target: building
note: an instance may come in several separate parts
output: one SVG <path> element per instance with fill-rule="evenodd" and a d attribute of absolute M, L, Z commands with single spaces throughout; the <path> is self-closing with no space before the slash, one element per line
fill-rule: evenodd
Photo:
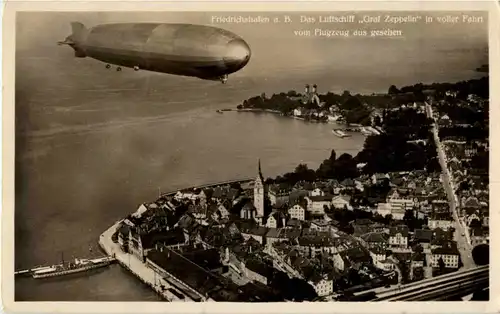
<path fill-rule="evenodd" d="M 265 240 L 267 239 L 265 237 L 268 231 L 268 228 L 261 226 L 256 226 L 254 227 L 246 228 L 242 227 L 240 231 L 245 241 L 251 238 L 252 238 L 257 241 L 261 244 L 266 244 Z"/>
<path fill-rule="evenodd" d="M 372 184 L 376 185 L 377 184 L 381 184 L 385 181 L 389 179 L 389 176 L 387 174 L 377 173 L 375 174 L 373 174 L 371 178 L 372 182 Z"/>
<path fill-rule="evenodd" d="M 351 197 L 347 195 L 339 195 L 334 197 L 331 199 L 331 203 L 334 208 L 338 209 L 342 209 L 346 208 L 350 210 L 352 210 L 353 209 L 350 203 Z"/>
<path fill-rule="evenodd" d="M 380 248 L 385 250 L 387 247 L 389 240 L 389 238 L 387 234 L 383 232 L 369 232 L 371 233 L 363 234 L 361 238 L 369 249 L 373 249 Z"/>
<path fill-rule="evenodd" d="M 435 212 L 429 217 L 428 221 L 428 225 L 430 229 L 433 229 L 440 228 L 444 230 L 448 230 L 449 228 L 453 227 L 454 221 L 449 212 Z"/>
<path fill-rule="evenodd" d="M 476 246 L 480 244 L 489 244 L 489 229 L 486 227 L 473 227 L 475 228 L 470 228 L 470 236 L 471 244 L 472 246 Z"/>
<path fill-rule="evenodd" d="M 328 208 L 331 204 L 332 198 L 334 198 L 330 195 L 327 195 L 323 196 L 306 196 L 305 199 L 307 202 L 307 208 L 308 212 L 313 213 L 311 214 L 321 215 L 325 213 L 325 206 Z"/>
<path fill-rule="evenodd" d="M 370 256 L 372 257 L 373 263 L 375 266 L 381 269 L 384 269 L 384 266 L 380 264 L 381 262 L 386 260 L 386 252 L 384 249 L 375 247 L 369 250 L 370 252 Z"/>
<path fill-rule="evenodd" d="M 267 219 L 266 223 L 266 227 L 269 228 L 281 228 L 286 227 L 286 217 L 284 213 L 280 211 L 276 211 L 272 213 L 271 213 Z"/>
<path fill-rule="evenodd" d="M 304 206 L 303 204 L 296 204 L 289 208 L 288 212 L 291 219 L 296 219 L 298 220 L 303 221 L 305 220 L 305 216 L 306 210 L 307 205 Z"/>
<path fill-rule="evenodd" d="M 420 245 L 424 250 L 424 252 L 428 252 L 430 249 L 431 242 L 433 238 L 433 233 L 435 233 L 431 230 L 425 229 L 417 229 L 415 230 L 414 239 L 414 243 Z"/>
<path fill-rule="evenodd" d="M 408 237 L 409 231 L 407 226 L 405 225 L 402 225 L 390 228 L 389 237 L 389 245 L 393 248 L 401 248 L 406 249 L 408 246 Z"/>
<path fill-rule="evenodd" d="M 301 234 L 301 230 L 300 229 L 290 228 L 270 228 L 266 235 L 266 241 L 267 245 L 272 245 L 273 243 L 280 242 L 289 241 L 287 242 L 292 242 L 299 238 Z"/>
<path fill-rule="evenodd" d="M 243 206 L 240 211 L 240 218 L 242 219 L 253 220 L 257 220 L 257 210 L 254 205 L 255 203 L 256 202 L 252 203 L 249 199 Z"/>
<path fill-rule="evenodd" d="M 390 204 L 393 211 L 397 209 L 409 210 L 414 208 L 418 202 L 418 199 L 416 199 L 409 189 L 397 188 L 393 188 L 389 193 L 386 200 L 386 203 Z"/>
<path fill-rule="evenodd" d="M 312 196 L 325 196 L 325 194 L 326 194 L 324 190 L 320 188 L 316 188 L 312 190 L 309 195 Z"/>
<path fill-rule="evenodd" d="M 273 274 L 273 267 L 264 262 L 257 259 L 250 259 L 242 263 L 244 275 L 252 281 L 256 281 L 261 283 L 267 285 Z"/>
<path fill-rule="evenodd" d="M 329 274 L 325 274 L 321 275 L 319 274 L 314 276 L 307 282 L 313 287 L 316 292 L 318 296 L 322 297 L 323 296 L 327 296 L 333 293 L 333 278 Z"/>
<path fill-rule="evenodd" d="M 258 165 L 258 173 L 254 183 L 254 200 L 253 204 L 256 210 L 256 214 L 254 219 L 260 224 L 262 224 L 264 217 L 264 208 L 265 192 L 264 179 L 262 174 L 261 167 L 260 159 L 259 158 Z"/>
<path fill-rule="evenodd" d="M 442 259 L 446 268 L 459 268 L 459 252 L 455 242 L 447 242 L 447 244 L 443 246 L 436 248 L 432 250 L 431 261 L 431 266 L 436 268 L 440 267 L 439 259 Z"/>
<path fill-rule="evenodd" d="M 392 214 L 392 209 L 390 205 L 391 204 L 385 203 L 379 203 L 377 204 L 376 213 L 384 217 L 388 215 Z"/>
<path fill-rule="evenodd" d="M 289 203 L 291 190 L 289 187 L 285 187 L 278 185 L 272 185 L 269 189 L 269 190 L 268 194 L 271 205 L 274 205 L 278 207 L 281 206 L 286 203 Z"/>

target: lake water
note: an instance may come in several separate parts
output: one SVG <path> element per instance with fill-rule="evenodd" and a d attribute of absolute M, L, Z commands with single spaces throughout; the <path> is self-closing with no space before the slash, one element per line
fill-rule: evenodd
<path fill-rule="evenodd" d="M 332 148 L 339 154 L 346 152 L 354 155 L 362 148 L 364 136 L 357 134 L 348 139 L 339 139 L 331 133 L 332 125 L 312 123 L 266 114 L 229 112 L 220 115 L 211 109 L 201 108 L 165 116 L 160 119 L 137 119 L 132 123 L 109 126 L 87 132 L 31 138 L 26 141 L 26 153 L 19 159 L 16 206 L 16 269 L 56 262 L 63 258 L 92 256 L 98 254 L 96 243 L 98 236 L 116 220 L 135 210 L 141 202 L 153 200 L 161 190 L 168 191 L 188 186 L 256 175 L 258 158 L 261 159 L 263 172 L 266 177 L 293 170 L 298 163 L 306 163 L 315 169 L 328 156 Z M 16 297 L 20 300 L 148 300 L 156 297 L 117 266 L 90 276 L 76 276 L 46 281 L 36 281 L 28 278 L 16 280 Z"/>

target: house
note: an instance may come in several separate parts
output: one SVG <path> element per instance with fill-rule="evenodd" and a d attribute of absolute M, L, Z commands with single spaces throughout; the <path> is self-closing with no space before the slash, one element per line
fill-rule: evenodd
<path fill-rule="evenodd" d="M 323 296 L 327 296 L 333 293 L 333 278 L 327 274 L 319 275 L 321 274 L 316 274 L 311 278 L 309 279 L 308 283 L 313 287 L 316 292 L 318 296 L 322 297 Z"/>
<path fill-rule="evenodd" d="M 376 267 L 386 271 L 392 271 L 397 269 L 397 262 L 392 259 L 388 258 L 384 259 L 386 260 L 378 261 L 375 265 Z"/>
<path fill-rule="evenodd" d="M 272 213 L 271 213 L 267 219 L 266 226 L 268 228 L 282 228 L 286 226 L 286 217 L 284 213 L 280 211 L 276 211 Z"/>
<path fill-rule="evenodd" d="M 289 219 L 286 223 L 286 227 L 289 228 L 301 229 L 302 227 L 302 221 L 301 221 L 297 219 Z"/>
<path fill-rule="evenodd" d="M 431 230 L 425 229 L 417 229 L 415 230 L 414 239 L 414 243 L 421 245 L 423 247 L 424 251 L 426 251 L 430 249 L 430 245 L 433 238 L 433 233 L 435 233 Z"/>
<path fill-rule="evenodd" d="M 389 241 L 389 237 L 386 233 L 382 232 L 369 232 L 371 233 L 363 234 L 361 238 L 369 249 L 381 248 L 385 250 L 387 247 Z"/>
<path fill-rule="evenodd" d="M 296 204 L 289 208 L 288 212 L 291 219 L 296 219 L 302 221 L 306 220 L 305 219 L 305 217 L 306 209 L 307 205 L 300 204 Z"/>
<path fill-rule="evenodd" d="M 301 229 L 283 228 L 269 228 L 267 233 L 266 236 L 266 242 L 268 246 L 273 245 L 273 243 L 280 242 L 288 241 L 289 242 L 293 242 L 300 237 L 301 233 Z"/>
<path fill-rule="evenodd" d="M 442 259 L 446 268 L 459 268 L 459 252 L 455 242 L 447 242 L 446 246 L 439 247 L 432 250 L 431 261 L 431 266 L 437 268 L 440 266 L 438 261 Z"/>
<path fill-rule="evenodd" d="M 450 125 L 451 121 L 448 115 L 445 114 L 439 118 L 438 123 L 440 125 Z"/>
<path fill-rule="evenodd" d="M 315 214 L 319 214 L 321 215 L 325 213 L 325 206 L 328 207 L 332 204 L 331 203 L 333 196 L 331 195 L 327 195 L 323 196 L 306 196 L 305 199 L 307 202 L 307 209 L 310 213 Z"/>
<path fill-rule="evenodd" d="M 396 220 L 403 220 L 407 210 L 403 207 L 395 206 L 394 203 L 391 207 L 391 214 L 393 219 Z"/>
<path fill-rule="evenodd" d="M 274 185 L 270 186 L 268 191 L 268 195 L 271 205 L 281 206 L 282 205 L 289 202 L 290 200 L 290 195 L 291 191 L 290 187 L 286 186 L 278 185 Z"/>
<path fill-rule="evenodd" d="M 451 229 L 446 230 L 440 229 L 442 228 L 438 228 L 433 230 L 433 239 L 431 242 L 431 249 L 436 249 L 434 248 L 442 247 L 448 245 L 449 242 L 452 242 L 454 237 L 453 232 L 451 232 Z"/>
<path fill-rule="evenodd" d="M 334 197 L 331 199 L 331 203 L 334 208 L 338 209 L 342 209 L 346 208 L 350 210 L 352 210 L 353 209 L 351 205 L 350 204 L 351 197 L 347 195 L 339 195 Z"/>
<path fill-rule="evenodd" d="M 372 257 L 373 263 L 376 267 L 383 269 L 383 266 L 379 265 L 380 262 L 385 260 L 386 258 L 386 253 L 385 249 L 375 247 L 370 249 L 370 256 Z"/>
<path fill-rule="evenodd" d="M 219 204 L 217 208 L 219 214 L 222 219 L 226 219 L 229 217 L 230 213 L 230 205 L 229 201 L 227 202 L 223 202 Z"/>
<path fill-rule="evenodd" d="M 393 188 L 389 193 L 386 199 L 386 203 L 390 204 L 393 209 L 398 208 L 402 208 L 406 210 L 414 208 L 418 202 L 418 199 L 415 198 L 411 190 L 409 189 L 397 188 Z"/>
<path fill-rule="evenodd" d="M 470 208 L 475 209 L 479 209 L 482 207 L 478 198 L 474 196 L 471 196 L 465 199 L 464 197 L 462 200 L 462 207 L 465 209 Z"/>
<path fill-rule="evenodd" d="M 405 225 L 399 225 L 401 226 L 391 227 L 389 233 L 389 245 L 393 248 L 402 248 L 406 249 L 408 245 L 408 237 L 409 231 L 407 226 Z"/>
<path fill-rule="evenodd" d="M 466 223 L 468 227 L 470 227 L 472 222 L 472 221 L 476 220 L 480 222 L 481 222 L 481 220 L 477 212 L 473 212 L 470 214 L 466 215 L 465 220 Z"/>
<path fill-rule="evenodd" d="M 356 185 L 353 179 L 347 178 L 340 182 L 340 185 L 344 187 L 345 190 L 354 190 L 356 186 Z"/>
<path fill-rule="evenodd" d="M 250 259 L 242 263 L 243 272 L 246 277 L 252 281 L 256 281 L 261 283 L 267 285 L 273 274 L 273 267 L 264 262 L 257 259 Z"/>
<path fill-rule="evenodd" d="M 122 224 L 120 228 L 118 230 L 118 242 L 121 247 L 124 248 L 127 246 L 128 246 L 128 241 L 129 237 L 130 227 L 125 224 Z"/>
<path fill-rule="evenodd" d="M 389 176 L 387 174 L 377 173 L 375 174 L 373 174 L 371 178 L 372 180 L 372 184 L 374 185 L 378 184 L 382 184 L 384 181 L 389 180 Z"/>
<path fill-rule="evenodd" d="M 303 109 L 301 108 L 297 108 L 293 110 L 293 115 L 299 117 L 303 115 Z"/>
<path fill-rule="evenodd" d="M 265 227 L 261 226 L 253 226 L 251 227 L 244 227 L 240 228 L 240 232 L 243 237 L 245 241 L 251 238 L 252 238 L 257 241 L 262 245 L 266 244 L 266 239 L 265 237 L 268 232 L 269 229 Z"/>
<path fill-rule="evenodd" d="M 420 267 L 424 267 L 424 263 L 426 259 L 426 257 L 424 253 L 418 252 L 416 252 L 412 254 L 411 259 L 411 267 L 414 268 Z"/>
<path fill-rule="evenodd" d="M 316 188 L 312 190 L 309 195 L 312 196 L 325 196 L 325 194 L 326 194 L 324 190 L 320 188 Z"/>
<path fill-rule="evenodd" d="M 167 231 L 159 231 L 151 232 L 146 234 L 142 232 L 138 232 L 135 228 L 129 228 L 129 238 L 128 251 L 132 254 L 136 255 L 141 261 L 145 261 L 148 252 L 152 250 L 158 245 L 168 246 L 186 244 L 186 239 L 183 231 L 179 228 L 175 228 L 171 230 Z"/>
<path fill-rule="evenodd" d="M 470 236 L 471 244 L 472 246 L 476 246 L 480 244 L 489 244 L 489 228 L 481 227 L 477 226 L 479 227 L 471 228 L 470 231 Z"/>
<path fill-rule="evenodd" d="M 453 227 L 454 223 L 453 219 L 450 212 L 434 212 L 428 219 L 428 225 L 430 229 L 433 229 L 440 228 L 444 230 L 448 230 L 449 228 Z"/>
<path fill-rule="evenodd" d="M 323 219 L 317 219 L 310 222 L 310 229 L 312 230 L 316 230 L 321 232 L 325 232 L 329 231 L 331 226 L 330 222 L 327 221 Z"/>
<path fill-rule="evenodd" d="M 328 233 L 323 233 L 312 236 L 302 236 L 297 239 L 298 247 L 297 247 L 304 257 L 314 257 L 322 253 L 334 254 L 338 251 L 337 244 L 329 235 Z"/>
<path fill-rule="evenodd" d="M 386 203 L 378 203 L 377 205 L 376 212 L 380 215 L 384 217 L 388 215 L 392 214 L 392 208 L 390 204 Z"/>

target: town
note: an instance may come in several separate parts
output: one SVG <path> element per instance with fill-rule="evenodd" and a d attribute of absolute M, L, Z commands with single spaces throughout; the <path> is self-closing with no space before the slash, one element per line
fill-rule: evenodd
<path fill-rule="evenodd" d="M 100 238 L 101 246 L 169 301 L 229 301 L 238 302 L 315 301 L 366 301 L 374 299 L 378 291 L 489 264 L 488 111 L 487 78 L 452 84 L 417 85 L 400 89 L 392 85 L 387 95 L 360 98 L 350 95 L 318 95 L 315 86 L 311 89 L 307 85 L 305 95 L 294 93 L 273 95 L 281 109 L 268 105 L 269 101 L 264 95 L 245 102 L 240 108 L 262 108 L 279 110 L 289 115 L 303 116 L 301 110 L 307 110 L 309 114 L 337 120 L 350 120 L 375 127 L 382 132 L 367 136 L 363 150 L 354 156 L 345 153 L 338 156 L 335 151 L 315 170 L 301 163 L 294 171 L 275 178 L 264 178 L 265 161 L 256 161 L 256 178 L 201 188 L 192 188 L 162 195 L 154 202 L 141 204 L 137 211 L 119 222 Z M 377 105 L 368 105 L 362 101 L 377 98 Z M 106 240 L 109 233 L 112 243 Z"/>

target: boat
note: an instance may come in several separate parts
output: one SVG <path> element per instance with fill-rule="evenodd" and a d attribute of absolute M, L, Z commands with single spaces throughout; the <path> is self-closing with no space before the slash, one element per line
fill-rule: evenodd
<path fill-rule="evenodd" d="M 110 257 L 101 257 L 103 258 L 91 259 L 81 259 L 75 258 L 74 262 L 64 263 L 63 261 L 61 264 L 40 268 L 36 270 L 32 273 L 32 277 L 36 279 L 46 278 L 66 275 L 76 273 L 87 271 L 98 268 L 104 267 L 110 265 L 114 259 Z"/>
<path fill-rule="evenodd" d="M 217 113 L 221 114 L 224 112 L 221 110 L 216 110 Z"/>
<path fill-rule="evenodd" d="M 346 133 L 341 130 L 335 129 L 334 130 L 333 128 L 332 133 L 341 138 L 350 137 L 350 135 Z"/>
<path fill-rule="evenodd" d="M 361 133 L 365 135 L 372 135 L 372 132 L 371 132 L 367 129 L 365 127 L 361 127 Z"/>

